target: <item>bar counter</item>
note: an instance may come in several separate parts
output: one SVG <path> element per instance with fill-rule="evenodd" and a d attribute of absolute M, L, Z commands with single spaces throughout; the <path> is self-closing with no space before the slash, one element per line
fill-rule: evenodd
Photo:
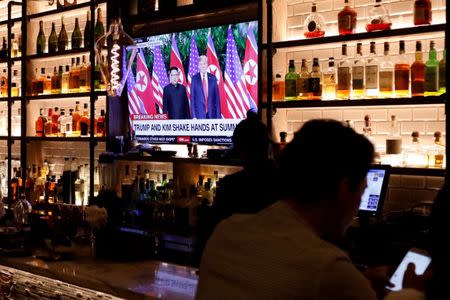
<path fill-rule="evenodd" d="M 114 299 L 108 295 L 120 298 L 127 299 L 172 299 L 187 300 L 194 299 L 198 276 L 195 268 L 188 267 L 152 260 L 120 262 L 94 258 L 89 255 L 90 251 L 89 247 L 78 248 L 75 259 L 48 262 L 32 256 L 24 257 L 0 257 L 0 273 L 11 272 L 10 268 L 45 277 L 51 279 L 39 278 L 35 279 L 41 284 L 45 295 L 49 297 L 48 290 L 54 291 L 51 286 L 58 287 L 60 282 L 99 292 L 96 297 L 106 299 Z M 95 298 L 83 296 L 73 294 L 73 299 L 94 299 Z M 29 287 L 36 290 L 40 290 L 39 285 Z M 13 270 L 13 277 L 21 273 Z M 66 295 L 65 299 L 72 299 Z M 12 279 L 16 284 L 18 280 Z M 78 290 L 75 286 L 73 291 Z M 44 286 L 48 289 L 46 293 Z"/>

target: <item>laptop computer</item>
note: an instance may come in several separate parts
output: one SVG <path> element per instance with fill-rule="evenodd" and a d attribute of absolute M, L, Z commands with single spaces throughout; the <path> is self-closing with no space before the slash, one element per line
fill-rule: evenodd
<path fill-rule="evenodd" d="M 359 217 L 380 217 L 382 213 L 383 209 L 384 199 L 386 194 L 389 181 L 391 166 L 389 165 L 372 165 L 368 172 L 367 177 L 367 187 L 362 196 L 358 214 Z"/>

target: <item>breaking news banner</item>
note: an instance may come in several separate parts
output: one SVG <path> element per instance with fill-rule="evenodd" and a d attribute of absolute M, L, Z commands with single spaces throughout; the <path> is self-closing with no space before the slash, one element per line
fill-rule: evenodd
<path fill-rule="evenodd" d="M 169 120 L 165 114 L 157 114 L 153 115 L 131 115 L 132 129 L 137 140 L 141 142 L 162 143 L 187 143 L 218 144 L 232 144 L 231 138 L 236 127 L 242 120 L 238 119 L 191 119 Z"/>

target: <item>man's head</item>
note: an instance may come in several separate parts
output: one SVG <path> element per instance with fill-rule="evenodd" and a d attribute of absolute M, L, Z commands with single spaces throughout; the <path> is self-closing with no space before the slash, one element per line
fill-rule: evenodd
<path fill-rule="evenodd" d="M 169 71 L 170 83 L 174 85 L 176 85 L 178 83 L 179 79 L 179 69 L 176 67 L 171 67 Z"/>
<path fill-rule="evenodd" d="M 374 147 L 367 139 L 350 128 L 337 121 L 331 120 L 313 120 L 305 123 L 286 147 L 280 158 L 281 180 L 286 184 L 283 188 L 286 196 L 308 211 L 315 211 L 320 210 L 329 213 L 325 231 L 334 238 L 342 236 L 352 221 L 359 208 L 360 200 L 366 186 L 366 177 L 374 156 Z"/>
<path fill-rule="evenodd" d="M 247 118 L 239 123 L 235 128 L 232 139 L 235 153 L 241 159 L 248 161 L 260 161 L 268 158 L 268 152 L 270 141 L 267 128 L 263 122 L 262 124 L 255 112 L 249 111 L 247 113 Z"/>
<path fill-rule="evenodd" d="M 204 74 L 205 73 L 207 72 L 207 68 L 208 66 L 207 61 L 207 57 L 204 55 L 203 55 L 199 57 L 199 69 L 200 73 Z"/>

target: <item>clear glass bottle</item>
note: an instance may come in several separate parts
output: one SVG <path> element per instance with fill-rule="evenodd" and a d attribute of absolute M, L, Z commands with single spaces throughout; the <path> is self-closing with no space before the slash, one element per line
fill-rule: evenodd
<path fill-rule="evenodd" d="M 345 0 L 344 3 L 344 7 L 338 14 L 338 27 L 339 35 L 344 35 L 351 34 L 355 33 L 356 29 L 357 21 L 357 12 L 350 6 L 349 1 L 350 0 Z"/>
<path fill-rule="evenodd" d="M 335 100 L 336 98 L 336 88 L 337 84 L 336 79 L 336 70 L 335 66 L 334 57 L 330 57 L 329 59 L 327 71 L 323 74 L 323 100 Z"/>
<path fill-rule="evenodd" d="M 386 140 L 386 154 L 401 154 L 402 152 L 402 140 L 400 135 L 400 131 L 398 126 L 396 117 L 395 115 L 391 115 L 391 119 L 390 132 Z"/>
<path fill-rule="evenodd" d="M 299 74 L 298 73 L 297 86 L 296 84 L 297 90 L 297 99 L 301 100 L 305 100 L 310 98 L 311 94 L 309 88 L 309 83 L 310 73 L 307 66 L 306 59 L 302 59 L 301 70 Z"/>
<path fill-rule="evenodd" d="M 58 122 L 58 131 L 57 135 L 61 137 L 64 137 L 65 135 L 66 127 L 66 123 L 65 125 L 66 120 L 65 109 L 61 109 L 61 112 L 57 122 Z"/>
<path fill-rule="evenodd" d="M 322 37 L 325 35 L 326 29 L 326 24 L 325 20 L 321 14 L 317 13 L 316 3 L 312 3 L 312 6 L 311 13 L 306 19 L 304 23 L 304 36 L 307 38 L 315 38 Z"/>
<path fill-rule="evenodd" d="M 347 44 L 342 44 L 342 56 L 339 64 L 337 73 L 338 73 L 337 95 L 337 99 L 342 100 L 346 100 L 350 98 L 351 84 L 351 80 L 350 63 L 347 54 Z"/>
<path fill-rule="evenodd" d="M 413 131 L 411 135 L 412 139 L 412 143 L 405 150 L 405 164 L 406 166 L 415 167 L 427 167 L 428 165 L 428 157 L 425 151 L 420 142 L 420 138 L 419 133 L 418 131 Z"/>
<path fill-rule="evenodd" d="M 69 93 L 69 89 L 70 71 L 70 66 L 68 65 L 65 66 L 65 71 L 62 75 L 61 80 L 61 93 L 65 94 Z"/>
<path fill-rule="evenodd" d="M 429 58 L 426 63 L 425 72 L 425 96 L 436 96 L 440 94 L 439 91 L 439 62 L 437 59 L 437 53 L 435 47 L 435 42 L 430 40 L 430 45 Z"/>
<path fill-rule="evenodd" d="M 313 61 L 312 70 L 310 74 L 309 83 L 309 90 L 311 94 L 311 99 L 314 100 L 321 100 L 322 96 L 322 73 L 320 70 L 319 58 L 313 58 Z"/>
<path fill-rule="evenodd" d="M 375 42 L 370 42 L 370 53 L 366 63 L 365 72 L 365 79 L 366 96 L 369 98 L 379 98 L 379 62 L 376 55 L 376 46 Z"/>
<path fill-rule="evenodd" d="M 425 65 L 422 59 L 422 46 L 421 41 L 416 41 L 416 47 L 415 60 L 411 67 L 411 93 L 412 97 L 420 96 L 424 96 L 425 84 Z M 437 71 L 435 75 L 435 79 L 437 76 Z"/>
<path fill-rule="evenodd" d="M 298 77 L 298 75 L 295 71 L 295 64 L 294 60 L 289 60 L 289 67 L 288 72 L 285 76 L 285 100 L 296 100 L 297 98 L 296 86 Z"/>
<path fill-rule="evenodd" d="M 434 168 L 445 168 L 445 144 L 442 140 L 442 134 L 440 131 L 436 131 L 435 133 L 434 131 L 434 143 L 432 147 L 430 149 L 428 153 L 428 166 Z"/>
<path fill-rule="evenodd" d="M 410 66 L 408 58 L 405 53 L 405 41 L 400 39 L 399 44 L 399 56 L 394 68 L 395 82 L 395 96 L 399 98 L 409 98 L 409 88 L 410 70 Z"/>
<path fill-rule="evenodd" d="M 358 99 L 363 98 L 365 94 L 364 75 L 365 63 L 362 52 L 362 43 L 357 43 L 356 53 L 353 65 L 352 66 L 352 99 Z"/>
<path fill-rule="evenodd" d="M 388 42 L 384 42 L 384 56 L 380 66 L 379 80 L 380 94 L 381 98 L 393 98 L 394 74 L 394 64 L 392 63 L 392 59 L 389 55 L 390 46 Z"/>
<path fill-rule="evenodd" d="M 13 116 L 12 125 L 12 135 L 15 136 L 21 136 L 21 110 L 22 109 L 18 108 L 17 112 L 18 113 Z"/>
<path fill-rule="evenodd" d="M 390 30 L 392 25 L 387 9 L 383 5 L 380 0 L 375 0 L 375 3 L 373 7 L 371 7 L 369 11 L 368 22 L 366 25 L 366 30 L 369 32 L 375 31 Z"/>
<path fill-rule="evenodd" d="M 446 49 L 444 49 L 443 52 L 443 56 L 439 63 L 439 93 L 442 94 L 446 93 Z"/>

